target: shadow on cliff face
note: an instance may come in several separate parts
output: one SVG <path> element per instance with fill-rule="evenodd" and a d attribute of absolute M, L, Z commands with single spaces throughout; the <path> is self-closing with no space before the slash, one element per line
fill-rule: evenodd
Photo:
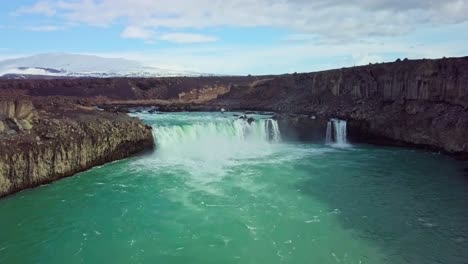
<path fill-rule="evenodd" d="M 319 168 L 307 165 L 310 161 L 302 162 L 303 169 L 309 176 L 294 187 L 303 193 L 328 205 L 331 210 L 336 209 L 341 212 L 337 219 L 343 227 L 380 246 L 389 257 L 389 263 L 411 263 L 438 263 L 438 259 L 451 259 L 450 263 L 466 263 L 463 259 L 468 233 L 468 209 L 465 205 L 468 201 L 468 181 L 463 175 L 468 173 L 468 169 L 463 169 L 464 164 L 447 156 L 395 148 L 377 148 L 359 147 L 361 149 L 335 152 L 324 159 L 330 162 L 329 166 Z"/>
<path fill-rule="evenodd" d="M 288 141 L 312 142 L 317 143 L 324 143 L 326 135 L 327 119 L 322 117 L 323 118 L 318 118 L 313 115 L 290 115 L 287 114 L 283 115 L 278 115 L 272 118 L 277 119 L 283 140 Z"/>

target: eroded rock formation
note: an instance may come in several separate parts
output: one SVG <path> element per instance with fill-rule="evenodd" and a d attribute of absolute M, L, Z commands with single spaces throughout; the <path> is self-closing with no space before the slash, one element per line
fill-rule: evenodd
<path fill-rule="evenodd" d="M 34 107 L 31 101 L 17 100 L 18 101 L 0 100 L 0 112 L 5 119 L 10 121 L 4 123 L 7 128 L 0 132 L 0 197 L 28 188 L 53 181 L 110 161 L 125 158 L 140 151 L 153 148 L 153 138 L 151 128 L 143 124 L 140 120 L 121 114 L 109 113 L 72 105 L 63 105 L 46 102 L 38 103 L 38 110 Z"/>
<path fill-rule="evenodd" d="M 32 123 L 35 116 L 34 108 L 31 101 L 23 100 L 0 100 L 0 133 L 17 133 L 21 131 L 28 131 L 32 129 Z"/>

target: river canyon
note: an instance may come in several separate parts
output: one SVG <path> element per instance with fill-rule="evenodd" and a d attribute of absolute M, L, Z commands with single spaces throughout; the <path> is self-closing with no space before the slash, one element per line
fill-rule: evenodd
<path fill-rule="evenodd" d="M 401 61 L 313 73 L 301 73 L 277 76 L 140 78 L 84 78 L 0 80 L 0 197 L 0 213 L 0 263 L 63 263 L 63 259 L 78 263 L 110 262 L 115 263 L 419 263 L 467 263 L 468 257 L 465 249 L 468 242 L 468 210 L 465 205 L 468 200 L 467 168 L 468 88 L 467 57 L 435 60 Z"/>

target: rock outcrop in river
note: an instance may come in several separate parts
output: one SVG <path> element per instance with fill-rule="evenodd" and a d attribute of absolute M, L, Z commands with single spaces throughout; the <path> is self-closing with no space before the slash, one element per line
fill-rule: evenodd
<path fill-rule="evenodd" d="M 62 178 L 104 163 L 124 158 L 143 150 L 152 148 L 154 143 L 151 128 L 143 124 L 140 120 L 120 114 L 99 111 L 92 108 L 81 107 L 68 103 L 60 103 L 36 98 L 34 103 L 28 100 L 22 100 L 0 99 L 0 197 L 28 188 L 33 187 Z"/>

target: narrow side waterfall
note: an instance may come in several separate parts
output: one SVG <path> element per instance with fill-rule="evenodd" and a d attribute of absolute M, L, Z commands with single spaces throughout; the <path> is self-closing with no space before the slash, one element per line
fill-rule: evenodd
<path fill-rule="evenodd" d="M 327 146 L 328 144 L 332 144 L 333 143 L 332 134 L 332 121 L 328 121 L 327 123 L 326 134 L 326 142 Z"/>
<path fill-rule="evenodd" d="M 339 145 L 343 145 L 347 144 L 347 122 L 343 120 L 335 120 L 334 124 L 335 130 L 335 139 L 337 144 Z"/>
<path fill-rule="evenodd" d="M 341 146 L 346 146 L 348 145 L 347 140 L 347 122 L 344 120 L 335 119 L 331 119 L 327 124 L 326 135 L 326 144 L 330 145 Z"/>
<path fill-rule="evenodd" d="M 266 135 L 269 137 L 266 139 L 272 142 L 280 142 L 281 140 L 281 135 L 277 121 L 272 119 L 266 119 L 268 120 L 264 120 L 265 129 L 268 134 Z"/>

